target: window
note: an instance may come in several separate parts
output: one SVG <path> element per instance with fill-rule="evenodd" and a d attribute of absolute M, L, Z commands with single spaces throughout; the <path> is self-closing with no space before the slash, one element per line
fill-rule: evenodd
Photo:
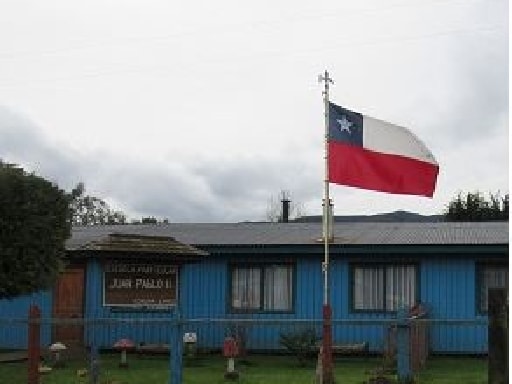
<path fill-rule="evenodd" d="M 488 294 L 489 288 L 508 288 L 508 266 L 503 264 L 479 264 L 477 268 L 478 274 L 479 284 L 477 284 L 478 294 L 477 293 L 479 312 L 484 313 L 488 313 Z"/>
<path fill-rule="evenodd" d="M 356 311 L 380 311 L 389 312 L 398 310 L 402 304 L 409 308 L 417 302 L 417 267 L 413 264 L 369 264 L 365 265 L 354 265 L 352 268 L 352 297 L 353 309 Z"/>
<path fill-rule="evenodd" d="M 292 299 L 293 269 L 292 265 L 276 264 L 269 265 L 233 266 L 231 276 L 231 308 L 235 311 L 247 311 L 251 312 L 260 311 L 276 311 L 283 312 L 292 311 Z"/>

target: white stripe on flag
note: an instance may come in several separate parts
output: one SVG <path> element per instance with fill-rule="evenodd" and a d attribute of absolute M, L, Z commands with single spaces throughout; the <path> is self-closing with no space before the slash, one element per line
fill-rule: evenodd
<path fill-rule="evenodd" d="M 363 147 L 370 150 L 381 153 L 399 155 L 426 162 L 437 165 L 437 162 L 428 148 L 424 145 L 422 141 L 406 128 L 391 124 L 371 117 L 363 116 Z"/>

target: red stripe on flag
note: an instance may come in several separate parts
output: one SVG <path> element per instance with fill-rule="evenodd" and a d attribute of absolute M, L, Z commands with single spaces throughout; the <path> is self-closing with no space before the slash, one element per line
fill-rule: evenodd
<path fill-rule="evenodd" d="M 434 192 L 437 177 L 439 169 L 437 165 L 397 155 L 385 154 L 369 150 L 362 147 L 344 144 L 337 141 L 329 141 L 329 181 L 333 183 L 367 189 L 397 194 L 406 194 L 432 197 Z"/>

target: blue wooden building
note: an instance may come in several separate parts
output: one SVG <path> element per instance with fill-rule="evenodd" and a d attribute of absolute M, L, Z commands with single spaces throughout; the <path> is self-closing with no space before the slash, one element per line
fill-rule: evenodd
<path fill-rule="evenodd" d="M 30 304 L 35 303 L 41 307 L 43 319 L 42 345 L 47 345 L 53 341 L 70 339 L 107 348 L 121 337 L 129 337 L 137 343 L 167 343 L 170 337 L 169 325 L 159 321 L 179 315 L 183 320 L 194 320 L 184 325 L 184 332 L 196 332 L 199 347 L 219 348 L 230 325 L 215 322 L 222 319 L 251 319 L 256 321 L 278 319 L 303 319 L 306 326 L 318 327 L 323 299 L 321 223 L 308 223 L 171 224 L 77 227 L 67 244 L 69 265 L 53 289 L 0 303 L 0 347 L 23 348 L 27 345 L 25 328 L 6 327 L 2 319 L 25 318 Z M 388 340 L 388 320 L 393 319 L 399 306 L 411 307 L 419 303 L 428 310 L 427 317 L 436 320 L 429 328 L 429 347 L 433 353 L 483 353 L 487 351 L 487 327 L 479 321 L 487 318 L 487 290 L 491 287 L 508 287 L 508 223 L 335 223 L 331 245 L 330 296 L 335 324 L 333 330 L 334 344 L 368 342 L 371 350 L 381 351 Z M 243 328 L 249 349 L 279 349 L 279 332 L 290 330 L 289 325 L 250 325 Z M 43 321 L 55 318 L 84 319 L 84 327 L 54 326 Z M 445 321 L 461 321 L 458 326 Z"/>

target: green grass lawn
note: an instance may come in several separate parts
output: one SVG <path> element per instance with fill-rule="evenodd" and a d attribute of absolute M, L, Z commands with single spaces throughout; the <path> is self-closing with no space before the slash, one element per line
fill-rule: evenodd
<path fill-rule="evenodd" d="M 315 370 L 315 362 L 313 361 L 305 367 L 298 367 L 295 358 L 284 356 L 269 356 L 257 355 L 248 357 L 245 361 L 237 362 L 236 368 L 240 373 L 239 384 L 265 384 L 269 383 L 288 384 L 314 384 Z M 101 384 L 167 384 L 169 379 L 168 362 L 167 357 L 143 357 L 129 356 L 130 367 L 126 370 L 118 367 L 119 355 L 102 354 L 100 367 L 101 371 Z M 416 383 L 465 384 L 481 384 L 487 382 L 487 363 L 485 359 L 473 358 L 434 358 L 429 359 L 427 367 L 416 378 Z M 201 356 L 193 361 L 186 361 L 184 372 L 184 384 L 220 383 L 227 383 L 223 377 L 226 360 L 218 355 Z M 379 367 L 382 362 L 382 358 L 345 358 L 335 360 L 335 375 L 339 383 L 348 384 L 362 384 L 368 380 L 372 371 Z M 65 368 L 57 369 L 43 376 L 42 384 L 82 384 L 89 383 L 89 377 L 78 377 L 76 371 L 87 366 L 85 362 L 69 362 Z M 26 361 L 17 363 L 0 363 L 0 383 L 26 383 Z"/>

